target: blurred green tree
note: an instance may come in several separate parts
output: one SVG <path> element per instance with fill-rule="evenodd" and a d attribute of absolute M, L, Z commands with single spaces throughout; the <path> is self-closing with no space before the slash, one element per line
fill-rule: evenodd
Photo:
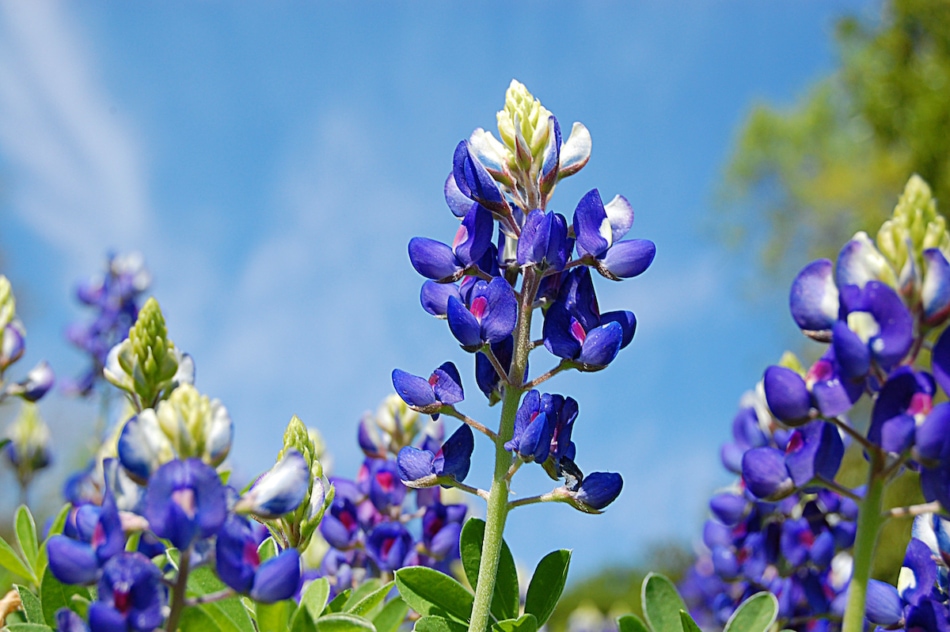
<path fill-rule="evenodd" d="M 851 15 L 840 20 L 835 31 L 842 65 L 834 74 L 814 85 L 800 102 L 785 110 L 763 103 L 755 105 L 741 128 L 734 152 L 726 168 L 720 206 L 727 217 L 724 236 L 735 245 L 757 248 L 771 273 L 794 273 L 808 257 L 834 257 L 841 245 L 858 230 L 875 229 L 890 214 L 908 176 L 917 172 L 931 185 L 946 214 L 950 193 L 950 49 L 950 0 L 893 0 L 883 5 L 881 21 L 872 24 Z"/>

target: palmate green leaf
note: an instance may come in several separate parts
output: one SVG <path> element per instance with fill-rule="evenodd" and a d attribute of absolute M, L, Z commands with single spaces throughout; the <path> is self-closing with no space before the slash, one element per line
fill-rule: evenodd
<path fill-rule="evenodd" d="M 550 553 L 540 560 L 536 568 L 528 587 L 525 605 L 525 613 L 534 615 L 539 626 L 543 625 L 553 612 L 565 585 L 571 557 L 571 550 L 558 550 Z"/>
<path fill-rule="evenodd" d="M 255 632 L 253 624 L 247 611 L 241 603 L 239 598 L 236 596 L 231 598 L 204 604 L 201 607 L 223 632 Z M 218 592 L 226 588 L 209 567 L 204 566 L 195 569 L 189 574 L 187 588 L 187 595 L 193 597 L 202 596 Z"/>
<path fill-rule="evenodd" d="M 270 604 L 256 603 L 255 608 L 257 626 L 260 632 L 287 632 L 290 625 L 290 621 L 296 607 L 296 603 L 292 600 L 285 600 Z"/>
<path fill-rule="evenodd" d="M 776 597 L 770 592 L 760 592 L 746 599 L 727 621 L 724 632 L 766 632 L 775 621 L 778 610 L 778 603 Z"/>
<path fill-rule="evenodd" d="M 15 513 L 15 529 L 18 544 L 25 560 L 30 568 L 35 572 L 37 559 L 39 552 L 38 541 L 35 523 L 31 513 L 26 505 L 20 505 Z"/>
<path fill-rule="evenodd" d="M 622 616 L 618 620 L 618 626 L 619 632 L 650 632 L 650 631 L 646 624 L 635 614 L 630 614 Z"/>
<path fill-rule="evenodd" d="M 683 628 L 685 632 L 702 632 L 702 631 L 689 614 L 685 610 L 681 610 L 679 614 L 680 614 L 681 623 Z"/>
<path fill-rule="evenodd" d="M 44 572 L 40 586 L 40 596 L 44 621 L 48 625 L 56 627 L 55 615 L 58 610 L 65 607 L 78 611 L 78 605 L 73 597 L 78 596 L 89 601 L 90 595 L 88 589 L 82 586 L 64 584 L 58 581 L 48 568 Z"/>
<path fill-rule="evenodd" d="M 395 572 L 396 584 L 402 597 L 411 608 L 421 615 L 448 615 L 463 623 L 471 620 L 474 596 L 456 580 L 442 573 L 426 567 L 405 567 Z"/>
<path fill-rule="evenodd" d="M 26 620 L 30 623 L 44 624 L 44 619 L 43 612 L 39 597 L 26 587 L 19 585 L 13 585 L 18 593 Z"/>
<path fill-rule="evenodd" d="M 309 583 L 303 592 L 301 596 L 299 607 L 295 613 L 291 622 L 291 628 L 296 631 L 299 628 L 307 628 L 307 623 L 301 619 L 308 619 L 310 626 L 316 621 L 325 608 L 329 594 L 329 581 L 325 578 L 319 578 Z"/>
<path fill-rule="evenodd" d="M 537 619 L 531 614 L 525 614 L 519 618 L 501 621 L 491 627 L 493 632 L 536 632 L 538 628 Z"/>
<path fill-rule="evenodd" d="M 335 613 L 318 618 L 315 623 L 317 632 L 376 632 L 375 628 L 371 622 L 361 617 L 345 613 Z"/>
<path fill-rule="evenodd" d="M 684 632 L 679 612 L 686 609 L 685 604 L 670 580 L 658 573 L 650 573 L 644 580 L 642 587 L 642 597 L 643 611 L 647 622 L 654 631 L 673 632 Z"/>
<path fill-rule="evenodd" d="M 348 613 L 358 616 L 371 619 L 378 613 L 387 596 L 392 590 L 394 586 L 394 582 L 389 582 L 354 602 L 354 597 L 358 597 L 356 591 L 348 602 L 344 610 Z"/>
<path fill-rule="evenodd" d="M 376 628 L 377 632 L 396 632 L 405 620 L 409 610 L 409 607 L 401 597 L 396 597 L 387 603 L 373 619 L 373 623 Z"/>
<path fill-rule="evenodd" d="M 517 572 L 513 557 L 507 544 L 503 542 L 496 575 L 496 581 L 492 597 L 491 612 L 498 619 L 514 619 L 519 615 L 520 596 Z M 477 586 L 477 582 L 485 529 L 485 522 L 477 518 L 470 518 L 463 527 L 460 538 L 460 551 L 464 572 L 474 590 Z"/>
<path fill-rule="evenodd" d="M 2 566 L 17 576 L 27 579 L 34 583 L 38 583 L 37 578 L 35 577 L 27 564 L 19 554 L 0 536 L 0 566 Z"/>
<path fill-rule="evenodd" d="M 420 617 L 413 627 L 414 632 L 468 632 L 468 625 L 442 617 L 431 615 Z"/>
<path fill-rule="evenodd" d="M 332 600 L 326 605 L 325 614 L 338 613 L 342 612 L 344 607 L 350 596 L 352 591 L 351 589 L 346 589 L 341 592 Z"/>

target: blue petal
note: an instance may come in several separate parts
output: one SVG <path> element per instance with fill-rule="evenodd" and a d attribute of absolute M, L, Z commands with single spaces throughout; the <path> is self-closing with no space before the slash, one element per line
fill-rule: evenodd
<path fill-rule="evenodd" d="M 871 354 L 867 344 L 861 340 L 859 336 L 851 330 L 845 322 L 839 320 L 834 323 L 832 343 L 834 348 L 835 356 L 841 366 L 843 375 L 849 379 L 853 379 L 865 376 L 870 369 Z"/>
<path fill-rule="evenodd" d="M 254 514 L 267 519 L 273 519 L 296 510 L 309 491 L 311 476 L 310 470 L 303 456 L 295 450 L 289 450 L 280 461 L 258 479 L 256 483 L 244 494 L 235 506 L 235 510 Z"/>
<path fill-rule="evenodd" d="M 262 603 L 272 603 L 293 597 L 300 582 L 300 556 L 296 549 L 291 548 L 283 551 L 277 556 L 266 561 L 258 569 L 254 577 L 253 586 L 250 591 L 250 596 L 254 601 Z"/>
<path fill-rule="evenodd" d="M 623 336 L 620 348 L 622 349 L 629 345 L 633 338 L 636 330 L 637 321 L 635 315 L 629 311 L 614 311 L 603 314 L 601 318 L 601 324 L 616 322 L 623 328 Z"/>
<path fill-rule="evenodd" d="M 409 406 L 419 408 L 424 408 L 438 402 L 432 387 L 427 380 L 421 377 L 413 375 L 398 369 L 394 369 L 392 373 L 392 380 L 395 391 Z"/>
<path fill-rule="evenodd" d="M 590 254 L 595 257 L 601 257 L 611 245 L 612 237 L 612 230 L 598 189 L 593 189 L 583 196 L 576 207 L 573 219 L 573 224 L 578 251 L 582 255 Z"/>
<path fill-rule="evenodd" d="M 740 522 L 746 511 L 749 506 L 749 502 L 741 495 L 730 493 L 721 493 L 713 496 L 709 504 L 713 515 L 724 524 L 728 526 L 734 526 Z"/>
<path fill-rule="evenodd" d="M 447 317 L 450 330 L 463 347 L 472 350 L 480 347 L 482 343 L 481 332 L 481 326 L 476 318 L 462 302 L 454 297 L 449 297 L 447 305 Z"/>
<path fill-rule="evenodd" d="M 430 382 L 433 382 L 433 390 L 438 401 L 445 405 L 452 405 L 464 400 L 464 392 L 462 387 L 460 374 L 456 366 L 451 362 L 445 362 L 436 369 L 430 378 Z"/>
<path fill-rule="evenodd" d="M 838 313 L 838 290 L 834 283 L 832 262 L 826 258 L 811 263 L 799 272 L 792 284 L 789 299 L 791 313 L 797 325 L 804 331 L 821 331 L 830 330 L 836 321 Z"/>
<path fill-rule="evenodd" d="M 933 376 L 944 392 L 950 394 L 950 327 L 943 331 L 935 344 L 931 354 Z"/>
<path fill-rule="evenodd" d="M 409 241 L 408 250 L 411 264 L 418 273 L 427 278 L 435 280 L 451 277 L 460 272 L 462 269 L 454 252 L 448 245 L 428 238 L 420 237 L 415 237 Z"/>
<path fill-rule="evenodd" d="M 253 585 L 255 568 L 245 557 L 245 549 L 249 546 L 256 547 L 250 525 L 246 518 L 231 514 L 218 532 L 215 547 L 215 569 L 219 578 L 228 586 L 240 594 L 247 594 Z"/>
<path fill-rule="evenodd" d="M 427 450 L 421 450 L 411 446 L 406 446 L 401 449 L 397 456 L 397 465 L 399 469 L 400 477 L 403 481 L 411 482 L 416 481 L 435 474 L 433 462 L 434 458 L 434 454 Z"/>
<path fill-rule="evenodd" d="M 61 535 L 52 536 L 47 546 L 49 565 L 49 569 L 60 582 L 66 584 L 88 584 L 94 582 L 99 572 L 99 564 L 92 546 L 86 543 L 77 541 Z"/>
<path fill-rule="evenodd" d="M 609 322 L 588 332 L 587 337 L 582 346 L 578 361 L 581 363 L 593 366 L 607 366 L 617 355 L 621 347 L 624 331 L 619 322 Z"/>
<path fill-rule="evenodd" d="M 794 485 L 785 464 L 784 453 L 774 448 L 768 447 L 752 448 L 744 454 L 742 461 L 742 477 L 748 490 L 758 498 L 768 500 L 780 499 L 794 491 Z"/>
<path fill-rule="evenodd" d="M 472 429 L 464 423 L 446 440 L 442 447 L 441 454 L 443 462 L 437 473 L 441 476 L 452 476 L 461 483 L 467 475 L 471 464 L 471 456 L 474 450 L 474 437 Z"/>
<path fill-rule="evenodd" d="M 452 247 L 460 264 L 467 267 L 481 259 L 491 244 L 494 227 L 494 222 L 489 211 L 477 203 L 464 217 L 456 237 L 456 242 Z"/>
<path fill-rule="evenodd" d="M 618 473 L 600 472 L 594 472 L 585 477 L 575 497 L 579 502 L 595 510 L 600 511 L 613 502 L 619 495 L 623 486 L 622 477 Z"/>
<path fill-rule="evenodd" d="M 488 285 L 487 295 L 489 310 L 483 319 L 481 325 L 481 338 L 486 342 L 494 344 L 506 339 L 512 332 L 517 324 L 518 314 L 518 302 L 511 287 L 503 277 L 495 277 Z"/>
<path fill-rule="evenodd" d="M 456 183 L 454 172 L 450 172 L 446 180 L 444 187 L 444 196 L 447 204 L 454 215 L 460 218 L 464 217 L 475 203 L 474 201 L 463 194 Z"/>
<path fill-rule="evenodd" d="M 921 290 L 921 298 L 924 311 L 925 322 L 931 326 L 940 325 L 950 314 L 950 264 L 939 249 L 933 248 L 924 251 L 925 269 Z"/>
<path fill-rule="evenodd" d="M 795 423 L 808 418 L 810 411 L 810 396 L 805 382 L 798 373 L 785 367 L 777 366 L 769 366 L 764 375 L 764 389 L 767 403 L 774 416 L 785 423 Z"/>
<path fill-rule="evenodd" d="M 903 616 L 901 599 L 896 588 L 889 584 L 872 579 L 868 581 L 866 599 L 866 609 L 865 614 L 867 621 L 877 625 L 888 627 L 896 625 L 902 620 Z"/>
<path fill-rule="evenodd" d="M 916 428 L 915 437 L 915 442 L 918 453 L 923 459 L 944 462 L 950 461 L 950 403 L 945 402 L 935 405 L 921 425 Z"/>
<path fill-rule="evenodd" d="M 476 201 L 495 213 L 505 213 L 508 207 L 500 190 L 490 174 L 470 150 L 468 141 L 463 140 L 457 145 L 453 160 L 453 172 L 456 183 L 460 191 L 463 195 Z"/>
<path fill-rule="evenodd" d="M 542 331 L 545 347 L 554 355 L 564 359 L 573 360 L 578 356 L 581 350 L 581 343 L 570 333 L 571 315 L 560 301 L 553 304 L 544 315 L 544 321 Z M 950 344 L 948 344 L 948 370 L 950 370 Z"/>
<path fill-rule="evenodd" d="M 601 264 L 615 276 L 622 278 L 630 278 L 638 276 L 647 270 L 655 258 L 656 248 L 652 241 L 644 239 L 635 239 L 614 243 L 602 258 Z"/>

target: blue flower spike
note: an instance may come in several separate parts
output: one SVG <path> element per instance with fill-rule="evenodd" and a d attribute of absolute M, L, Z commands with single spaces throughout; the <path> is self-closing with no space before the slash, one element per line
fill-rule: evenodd
<path fill-rule="evenodd" d="M 451 295 L 447 301 L 447 317 L 450 330 L 465 350 L 473 353 L 486 344 L 498 343 L 509 337 L 517 324 L 518 314 L 518 303 L 513 290 L 507 281 L 502 277 L 495 277 L 489 283 L 481 279 L 475 283 L 468 297 L 468 305 Z"/>
<path fill-rule="evenodd" d="M 464 217 L 451 247 L 435 240 L 416 236 L 409 243 L 408 249 L 411 262 L 416 271 L 428 279 L 444 282 L 456 281 L 463 276 L 468 268 L 477 264 L 491 245 L 493 226 L 491 215 L 484 207 L 475 204 Z"/>
<path fill-rule="evenodd" d="M 145 495 L 144 517 L 148 520 L 151 531 L 159 537 L 169 540 L 178 550 L 185 550 L 198 540 L 213 536 L 223 523 L 227 515 L 227 496 L 225 488 L 214 469 L 200 460 L 192 459 L 171 461 L 161 466 L 151 477 Z"/>
<path fill-rule="evenodd" d="M 463 424 L 454 432 L 436 452 L 426 449 L 421 449 L 410 446 L 403 447 L 397 456 L 397 462 L 400 478 L 406 486 L 415 488 L 428 487 L 440 484 L 446 487 L 451 486 L 442 481 L 450 481 L 463 482 L 471 466 L 471 456 L 474 450 L 474 433 L 468 425 Z"/>
<path fill-rule="evenodd" d="M 222 581 L 237 592 L 249 596 L 259 603 L 272 603 L 292 597 L 298 589 L 301 573 L 300 556 L 296 549 L 288 548 L 262 563 L 258 551 L 258 539 L 246 517 L 231 514 L 217 533 L 215 561 L 217 572 Z"/>
<path fill-rule="evenodd" d="M 583 257 L 588 257 L 601 275 L 612 280 L 635 277 L 646 271 L 655 257 L 655 245 L 651 240 L 639 239 L 621 241 L 633 224 L 633 209 L 627 200 L 618 195 L 605 206 L 597 189 L 593 189 L 584 196 L 577 205 L 573 219 L 573 225 L 578 253 Z"/>
<path fill-rule="evenodd" d="M 90 629 L 94 631 L 129 631 L 142 632 L 158 628 L 163 624 L 167 598 L 166 588 L 161 582 L 162 576 L 157 566 L 141 553 L 122 552 L 105 564 L 98 586 L 98 600 L 90 605 L 88 614 Z"/>

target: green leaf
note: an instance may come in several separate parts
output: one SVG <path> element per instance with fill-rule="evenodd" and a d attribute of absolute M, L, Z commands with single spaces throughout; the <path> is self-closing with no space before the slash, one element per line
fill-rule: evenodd
<path fill-rule="evenodd" d="M 212 618 L 223 632 L 255 632 L 253 624 L 248 613 L 237 596 L 207 604 L 201 606 L 207 615 Z M 218 592 L 226 588 L 209 567 L 203 566 L 191 571 L 188 578 L 187 593 L 191 597 L 202 596 Z"/>
<path fill-rule="evenodd" d="M 375 628 L 371 622 L 363 618 L 349 614 L 341 613 L 335 613 L 320 618 L 315 622 L 316 626 L 317 632 L 359 632 L 363 631 L 376 632 Z"/>
<path fill-rule="evenodd" d="M 179 630 L 182 632 L 204 632 L 205 630 L 222 632 L 216 621 L 204 607 L 188 607 L 183 610 L 181 616 L 179 623 Z"/>
<path fill-rule="evenodd" d="M 413 630 L 416 632 L 468 632 L 468 625 L 447 619 L 443 617 L 429 615 L 421 618 L 415 623 Z"/>
<path fill-rule="evenodd" d="M 27 622 L 34 623 L 43 624 L 44 620 L 43 611 L 40 600 L 37 595 L 24 586 L 18 585 L 14 585 L 19 595 L 23 611 L 25 615 Z"/>
<path fill-rule="evenodd" d="M 447 575 L 426 567 L 405 567 L 395 572 L 396 584 L 402 597 L 410 607 L 422 616 L 433 614 L 447 614 L 463 622 L 468 622 L 471 618 L 474 596 L 457 581 Z"/>
<path fill-rule="evenodd" d="M 327 606 L 325 610 L 325 614 L 338 613 L 342 612 L 343 608 L 349 597 L 352 591 L 351 589 L 346 589 L 338 594 Z"/>
<path fill-rule="evenodd" d="M 319 578 L 309 583 L 301 595 L 300 606 L 295 613 L 291 625 L 292 629 L 297 630 L 298 626 L 307 627 L 306 621 L 297 621 L 307 619 L 312 627 L 326 606 L 329 593 L 329 581 L 325 578 Z"/>
<path fill-rule="evenodd" d="M 496 581 L 492 596 L 491 610 L 497 619 L 514 619 L 519 615 L 520 596 L 517 572 L 513 557 L 506 543 L 502 540 L 502 548 L 496 573 Z M 474 590 L 477 586 L 477 581 L 485 530 L 485 521 L 477 518 L 471 518 L 465 524 L 460 535 L 460 551 L 465 575 Z"/>
<path fill-rule="evenodd" d="M 37 559 L 39 552 L 35 523 L 31 513 L 26 505 L 22 505 L 16 510 L 15 517 L 15 528 L 18 544 L 25 560 L 31 569 L 35 570 Z"/>
<path fill-rule="evenodd" d="M 37 578 L 34 577 L 30 569 L 20 556 L 1 536 L 0 538 L 0 565 L 16 575 L 25 579 L 28 579 L 35 583 L 38 583 Z"/>
<path fill-rule="evenodd" d="M 766 632 L 775 621 L 778 610 L 777 598 L 769 592 L 760 592 L 746 599 L 727 621 L 724 632 Z"/>
<path fill-rule="evenodd" d="M 262 542 L 258 549 L 258 553 L 261 564 L 262 563 L 276 556 L 279 552 L 276 542 L 272 535 Z"/>
<path fill-rule="evenodd" d="M 571 550 L 558 550 L 550 553 L 540 560 L 536 568 L 528 587 L 525 605 L 525 613 L 533 614 L 537 620 L 539 626 L 543 625 L 552 614 L 565 585 L 571 557 Z"/>
<path fill-rule="evenodd" d="M 71 505 L 66 503 L 60 510 L 53 521 L 45 539 L 41 546 L 39 547 L 39 551 L 34 569 L 38 577 L 42 577 L 45 573 L 48 563 L 47 545 L 49 541 L 53 536 L 62 534 Z"/>
<path fill-rule="evenodd" d="M 409 607 L 401 597 L 396 597 L 386 604 L 372 621 L 378 632 L 396 632 L 405 620 L 409 610 Z"/>
<path fill-rule="evenodd" d="M 352 604 L 348 603 L 345 609 L 348 613 L 358 616 L 368 618 L 374 617 L 380 609 L 386 598 L 393 588 L 395 582 L 389 582 Z M 354 599 L 351 597 L 350 602 Z"/>
<path fill-rule="evenodd" d="M 650 631 L 646 624 L 636 614 L 630 614 L 622 616 L 618 620 L 618 624 L 619 632 L 650 632 Z"/>
<path fill-rule="evenodd" d="M 85 620 L 88 620 L 88 611 L 91 604 L 90 600 L 85 598 L 80 595 L 73 595 L 71 598 L 70 608 L 74 610 L 79 616 Z M 46 611 L 44 609 L 44 616 Z"/>
<path fill-rule="evenodd" d="M 680 614 L 681 624 L 685 632 L 702 632 L 702 631 L 689 614 L 684 610 L 680 610 Z"/>
<path fill-rule="evenodd" d="M 293 617 L 291 623 L 290 632 L 316 632 L 316 626 L 313 619 L 308 611 L 303 608 L 298 608 Z"/>
<path fill-rule="evenodd" d="M 383 583 L 379 578 L 371 578 L 361 583 L 360 585 L 353 589 L 343 608 L 343 612 L 350 612 L 353 606 L 365 597 L 379 588 Z"/>
<path fill-rule="evenodd" d="M 290 621 L 296 605 L 293 600 L 285 600 L 270 604 L 256 603 L 255 608 L 257 624 L 260 632 L 286 632 L 289 627 Z"/>
<path fill-rule="evenodd" d="M 686 610 L 685 604 L 671 581 L 661 574 L 651 573 L 643 580 L 641 600 L 646 620 L 652 630 L 666 632 L 683 632 L 683 628 L 679 614 L 680 610 Z"/>
<path fill-rule="evenodd" d="M 40 595 L 43 616 L 46 624 L 56 628 L 56 621 L 55 616 L 57 611 L 62 608 L 67 607 L 78 612 L 78 605 L 72 598 L 76 596 L 89 600 L 91 595 L 84 586 L 68 585 L 59 582 L 48 568 L 44 572 L 40 586 Z"/>
<path fill-rule="evenodd" d="M 46 625 L 33 623 L 14 623 L 4 628 L 10 632 L 49 632 L 53 629 Z"/>
<path fill-rule="evenodd" d="M 494 632 L 536 632 L 538 627 L 536 618 L 531 614 L 525 614 L 519 618 L 501 621 L 491 627 Z"/>

